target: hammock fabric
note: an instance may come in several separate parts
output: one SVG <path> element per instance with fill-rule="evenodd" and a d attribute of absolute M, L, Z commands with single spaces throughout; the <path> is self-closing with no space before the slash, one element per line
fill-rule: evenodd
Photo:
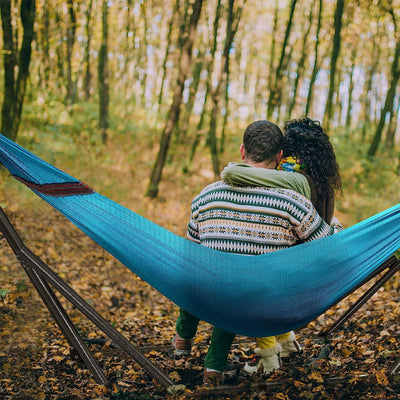
<path fill-rule="evenodd" d="M 63 214 L 79 228 L 119 260 L 131 270 L 172 301 L 203 320 L 237 334 L 252 336 L 269 336 L 289 331 L 300 327 L 316 318 L 361 282 L 400 247 L 400 203 L 395 206 L 332 236 L 269 254 L 253 256 L 226 253 L 206 248 L 174 234 L 96 192 L 81 182 L 44 161 L 0 134 L 0 161 L 12 175 L 30 188 L 39 196 Z"/>

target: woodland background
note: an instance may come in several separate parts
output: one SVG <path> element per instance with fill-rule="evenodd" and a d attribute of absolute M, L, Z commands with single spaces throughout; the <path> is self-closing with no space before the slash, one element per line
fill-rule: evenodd
<path fill-rule="evenodd" d="M 255 119 L 270 119 L 282 126 L 285 120 L 307 116 L 321 121 L 335 146 L 343 182 L 343 194 L 338 197 L 336 214 L 346 227 L 400 202 L 400 156 L 399 113 L 400 1 L 383 0 L 279 0 L 264 2 L 249 0 L 170 1 L 98 0 L 80 1 L 0 0 L 2 57 L 0 61 L 2 104 L 1 133 L 116 201 L 184 237 L 191 199 L 207 184 L 215 180 L 228 161 L 238 161 L 242 130 Z M 184 363 L 158 350 L 168 346 L 173 335 L 177 308 L 130 272 L 1 169 L 0 203 L 28 246 L 135 344 L 147 347 L 149 356 L 189 389 L 180 397 L 193 399 L 195 387 L 201 383 L 201 367 L 210 326 L 203 326 L 194 355 Z M 90 344 L 113 385 L 110 390 L 96 384 L 84 366 L 69 356 L 69 348 L 4 240 L 0 241 L 0 398 L 165 398 L 165 392 L 131 361 L 114 352 L 106 340 L 100 347 Z M 270 379 L 288 382 L 271 393 L 261 392 L 225 395 L 225 398 L 280 399 L 399 398 L 399 383 L 388 375 L 390 365 L 399 355 L 399 280 L 394 278 L 337 334 L 331 355 L 316 368 L 308 363 L 321 347 L 316 334 L 355 299 L 347 299 L 298 334 L 305 347 L 300 359 L 294 360 Z M 65 304 L 82 333 L 91 340 L 103 337 L 85 319 Z M 244 340 L 235 347 L 233 358 L 240 364 L 252 342 Z M 353 378 L 331 386 L 328 377 L 343 377 L 351 373 Z M 366 381 L 356 377 L 366 372 L 370 375 Z"/>

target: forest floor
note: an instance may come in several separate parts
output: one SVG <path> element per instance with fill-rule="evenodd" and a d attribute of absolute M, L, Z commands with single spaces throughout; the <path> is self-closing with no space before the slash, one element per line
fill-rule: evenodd
<path fill-rule="evenodd" d="M 178 395 L 170 395 L 130 358 L 120 351 L 90 322 L 66 302 L 62 302 L 104 371 L 111 384 L 109 388 L 96 384 L 91 373 L 70 354 L 70 349 L 5 240 L 1 240 L 0 257 L 0 398 L 9 399 L 159 399 L 168 398 L 185 399 L 205 397 L 201 392 L 202 366 L 211 326 L 202 323 L 191 357 L 179 359 L 172 355 L 170 346 L 177 314 L 177 307 L 151 287 L 133 274 L 55 211 L 44 205 L 35 211 L 20 209 L 14 205 L 6 208 L 7 213 L 28 247 L 73 287 L 81 296 L 130 340 L 133 344 L 142 348 L 148 358 L 165 371 L 174 382 L 186 385 L 184 392 Z M 318 334 L 339 316 L 362 292 L 357 292 L 297 333 L 303 348 L 302 353 L 286 361 L 283 367 L 266 380 L 271 386 L 263 387 L 257 383 L 264 382 L 261 377 L 249 378 L 239 373 L 229 386 L 252 384 L 252 390 L 235 393 L 220 393 L 214 397 L 228 399 L 399 399 L 400 383 L 388 374 L 391 367 L 400 354 L 398 317 L 400 312 L 398 280 L 392 279 L 345 326 L 334 334 L 331 344 L 332 348 L 328 357 L 312 363 L 325 344 Z M 237 336 L 230 358 L 240 370 L 254 346 L 253 339 Z M 171 203 L 163 202 L 163 210 L 175 213 Z"/>
<path fill-rule="evenodd" d="M 184 359 L 176 358 L 171 351 L 171 341 L 175 333 L 174 327 L 178 309 L 175 305 L 131 272 L 44 202 L 33 196 L 24 200 L 21 192 L 13 190 L 14 186 L 21 185 L 12 180 L 11 184 L 3 183 L 0 192 L 0 204 L 28 247 L 48 265 L 133 344 L 137 346 L 177 384 L 186 385 L 182 393 L 171 395 L 128 356 L 123 353 L 88 320 L 60 297 L 62 303 L 110 382 L 110 387 L 97 384 L 89 370 L 71 352 L 68 344 L 52 318 L 5 240 L 0 240 L 0 399 L 77 399 L 186 399 L 212 397 L 222 399 L 274 399 L 278 400 L 301 399 L 400 399 L 400 380 L 390 375 L 390 369 L 400 356 L 400 302 L 399 278 L 393 278 L 347 323 L 332 335 L 330 351 L 326 358 L 316 359 L 326 344 L 319 334 L 339 317 L 366 289 L 360 289 L 298 332 L 298 338 L 303 348 L 301 353 L 285 361 L 283 367 L 265 380 L 258 376 L 249 378 L 240 371 L 256 344 L 251 338 L 237 336 L 229 360 L 237 366 L 238 374 L 228 385 L 228 391 L 218 393 L 207 391 L 202 386 L 202 367 L 210 332 L 210 325 L 202 322 L 191 355 Z M 124 205 L 179 235 L 184 236 L 191 198 L 202 187 L 214 178 L 205 170 L 197 169 L 196 174 L 190 177 L 190 185 L 180 183 L 178 174 L 167 174 L 160 188 L 160 196 L 153 200 L 143 198 L 148 171 L 120 172 L 122 162 L 108 167 L 110 178 L 117 182 L 127 181 L 133 185 L 123 198 Z M 104 175 L 101 166 L 96 165 L 97 175 Z M 96 183 L 84 181 L 96 189 Z M 110 190 L 118 190 L 110 184 Z"/>

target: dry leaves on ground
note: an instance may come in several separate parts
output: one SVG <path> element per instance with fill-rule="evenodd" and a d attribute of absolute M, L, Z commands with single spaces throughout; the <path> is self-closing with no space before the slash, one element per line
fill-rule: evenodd
<path fill-rule="evenodd" d="M 0 241 L 0 398 L 53 399 L 162 399 L 166 398 L 187 399 L 199 397 L 202 375 L 202 367 L 211 327 L 202 323 L 191 356 L 185 359 L 178 359 L 172 355 L 170 346 L 177 314 L 177 307 L 124 267 L 56 212 L 48 207 L 41 215 L 8 206 L 7 213 L 28 247 L 63 278 L 92 306 L 109 321 L 135 345 L 143 349 L 147 357 L 162 368 L 175 383 L 186 385 L 186 389 L 178 395 L 170 395 L 131 359 L 115 348 L 111 340 L 65 301 L 61 300 L 77 329 L 85 338 L 111 385 L 107 388 L 96 383 L 84 364 L 77 359 L 47 311 L 5 240 Z M 306 399 L 399 399 L 400 384 L 389 373 L 391 366 L 400 357 L 399 340 L 399 285 L 395 277 L 359 311 L 356 316 L 334 335 L 328 357 L 314 361 L 326 344 L 317 335 L 355 301 L 360 291 L 345 300 L 299 332 L 298 337 L 303 346 L 303 352 L 287 360 L 281 369 L 273 374 L 266 382 L 282 382 L 276 387 L 259 385 L 264 381 L 259 377 L 247 378 L 240 370 L 255 344 L 250 338 L 237 337 L 230 358 L 237 366 L 239 373 L 230 383 L 231 392 L 217 395 L 222 399 Z M 237 384 L 253 388 L 244 392 L 234 388 Z"/>

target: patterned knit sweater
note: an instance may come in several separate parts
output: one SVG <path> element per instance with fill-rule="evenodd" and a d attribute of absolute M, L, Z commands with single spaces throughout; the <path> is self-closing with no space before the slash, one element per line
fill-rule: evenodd
<path fill-rule="evenodd" d="M 295 191 L 288 189 L 257 187 L 246 187 L 232 186 L 220 181 L 207 186 L 192 202 L 191 215 L 188 227 L 188 238 L 207 247 L 222 251 L 252 255 L 267 253 L 292 246 L 300 240 L 309 241 L 334 234 L 335 229 L 324 222 L 318 214 L 310 201 Z"/>

